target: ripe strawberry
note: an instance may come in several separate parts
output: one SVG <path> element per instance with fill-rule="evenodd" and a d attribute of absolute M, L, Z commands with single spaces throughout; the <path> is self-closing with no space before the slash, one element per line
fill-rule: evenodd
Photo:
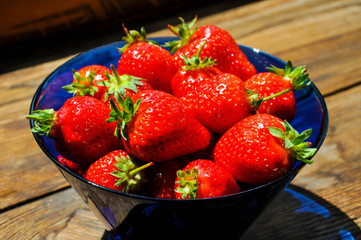
<path fill-rule="evenodd" d="M 152 162 L 146 164 L 138 168 L 129 155 L 125 151 L 121 150 L 114 150 L 92 163 L 87 170 L 85 175 L 85 179 L 97 184 L 114 190 L 121 191 L 127 193 L 134 193 L 139 192 L 142 184 L 144 182 L 144 178 L 141 173 L 142 170 L 152 165 Z"/>
<path fill-rule="evenodd" d="M 106 80 L 106 74 L 111 70 L 105 66 L 97 65 L 91 65 L 82 68 L 76 72 L 73 68 L 73 76 L 74 78 L 71 84 L 62 87 L 69 92 L 74 94 L 74 96 L 85 96 L 89 95 L 94 97 L 100 99 L 106 90 L 106 87 L 102 85 L 99 85 L 99 83 Z"/>
<path fill-rule="evenodd" d="M 182 170 L 177 171 L 177 176 L 174 187 L 177 200 L 178 199 L 197 199 L 218 197 L 233 194 L 238 192 L 239 188 L 236 182 L 230 173 L 226 169 L 212 161 L 203 159 L 199 159 L 191 162 Z"/>
<path fill-rule="evenodd" d="M 182 18 L 180 18 L 181 23 L 178 27 L 178 29 L 169 25 L 168 28 L 181 39 L 166 44 L 165 46 L 169 47 L 176 63 L 183 65 L 183 57 L 185 56 L 189 57 L 195 54 L 203 42 L 207 40 L 207 44 L 202 52 L 201 56 L 202 58 L 206 57 L 216 59 L 217 61 L 216 67 L 223 72 L 233 74 L 239 77 L 244 81 L 248 79 L 251 76 L 257 73 L 256 69 L 239 47 L 231 35 L 225 30 L 213 25 L 204 25 L 197 29 L 192 28 L 198 18 L 194 18 L 190 25 L 186 24 Z"/>
<path fill-rule="evenodd" d="M 147 184 L 147 191 L 146 195 L 151 197 L 165 199 L 175 199 L 174 183 L 177 176 L 176 174 L 177 170 L 182 169 L 190 162 L 185 158 L 181 158 L 179 159 L 175 159 L 168 161 L 155 163 L 152 167 L 147 170 L 148 181 Z"/>
<path fill-rule="evenodd" d="M 215 61 L 209 58 L 204 58 L 202 61 L 200 57 L 203 48 L 209 44 L 204 42 L 196 54 L 189 59 L 186 55 L 184 59 L 185 66 L 181 67 L 172 78 L 172 91 L 175 97 L 179 97 L 186 107 L 192 112 L 196 119 L 211 131 L 222 134 L 232 126 L 258 109 L 259 104 L 273 96 L 268 96 L 262 99 L 246 90 L 244 83 L 239 77 L 229 73 L 223 73 L 214 66 Z"/>
<path fill-rule="evenodd" d="M 146 90 L 151 90 L 152 88 L 150 84 L 145 79 L 126 74 L 120 76 L 117 71 L 113 65 L 111 65 L 112 75 L 106 74 L 107 81 L 104 81 L 98 84 L 106 87 L 106 90 L 101 98 L 102 102 L 109 102 L 109 96 L 115 97 L 113 98 L 116 99 L 120 96 L 124 98 L 132 96 L 139 91 Z"/>
<path fill-rule="evenodd" d="M 122 39 L 128 42 L 120 51 L 122 55 L 118 63 L 117 69 L 120 75 L 127 74 L 145 79 L 146 79 L 153 88 L 154 89 L 170 92 L 170 82 L 173 75 L 176 72 L 177 68 L 170 53 L 166 50 L 155 43 L 146 39 L 146 33 L 143 27 L 140 33 L 134 30 L 128 31 L 125 29 L 127 36 Z"/>
<path fill-rule="evenodd" d="M 41 135 L 46 134 L 47 137 L 52 138 L 56 149 L 60 155 L 73 162 L 76 162 L 83 166 L 90 164 L 107 153 L 113 150 L 122 148 L 122 142 L 113 135 L 116 127 L 116 123 L 109 123 L 105 121 L 109 116 L 110 110 L 109 106 L 94 97 L 87 96 L 69 98 L 57 112 L 52 109 L 38 110 L 33 111 L 32 114 L 27 116 L 28 119 L 32 119 L 34 122 L 33 132 Z"/>
<path fill-rule="evenodd" d="M 211 133 L 194 118 L 177 98 L 165 92 L 154 90 L 147 90 L 136 93 L 132 98 L 127 97 L 124 102 L 122 98 L 117 99 L 121 110 L 117 108 L 113 100 L 110 100 L 113 110 L 109 122 L 114 121 L 118 121 L 118 128 L 123 138 L 123 142 L 126 150 L 132 155 L 144 161 L 152 161 L 157 162 L 170 160 L 178 157 L 196 152 L 207 148 L 212 138 Z"/>
<path fill-rule="evenodd" d="M 308 74 L 305 74 L 306 68 L 302 66 L 297 68 L 293 69 L 292 63 L 288 61 L 284 70 L 273 66 L 267 69 L 271 72 L 265 72 L 259 73 L 254 75 L 245 82 L 246 88 L 258 93 L 260 97 L 270 96 L 271 95 L 286 89 L 298 90 L 307 87 L 311 82 L 305 83 L 308 78 Z M 292 91 L 280 96 L 279 96 L 262 103 L 258 108 L 257 113 L 267 113 L 278 117 L 285 120 L 290 121 L 293 119 L 296 113 L 296 104 L 294 96 L 293 91 Z"/>
<path fill-rule="evenodd" d="M 312 134 L 312 129 L 308 129 L 300 134 L 288 124 L 289 123 L 269 114 L 257 114 L 248 117 L 242 120 L 226 132 L 217 143 L 213 152 L 213 158 L 215 162 L 225 167 L 233 176 L 238 181 L 250 184 L 263 184 L 276 179 L 289 171 L 292 167 L 297 159 L 306 163 L 312 163 L 307 159 L 313 156 L 316 150 L 315 148 L 310 148 L 311 142 L 303 142 Z"/>
<path fill-rule="evenodd" d="M 86 168 L 79 165 L 78 163 L 70 161 L 66 159 L 60 155 L 58 156 L 58 160 L 61 164 L 74 173 L 82 177 L 84 177 L 86 170 L 85 170 Z"/>

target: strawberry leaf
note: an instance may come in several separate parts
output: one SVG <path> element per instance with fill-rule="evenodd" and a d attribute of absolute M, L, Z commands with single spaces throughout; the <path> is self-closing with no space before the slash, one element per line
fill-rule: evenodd
<path fill-rule="evenodd" d="M 179 19 L 181 22 L 178 26 L 178 28 L 174 27 L 175 26 L 168 25 L 168 29 L 173 33 L 181 39 L 179 40 L 172 41 L 164 44 L 163 47 L 169 47 L 169 53 L 173 53 L 183 46 L 187 45 L 192 35 L 196 30 L 196 28 L 194 28 L 194 26 L 197 20 L 197 16 L 195 16 L 195 17 L 188 25 L 184 20 L 184 19 L 180 17 Z"/>
<path fill-rule="evenodd" d="M 112 110 L 109 115 L 111 117 L 106 120 L 108 122 L 117 122 L 117 124 L 114 135 L 118 138 L 120 137 L 119 134 L 126 140 L 127 140 L 127 134 L 125 130 L 127 123 L 129 123 L 134 116 L 137 112 L 142 100 L 141 98 L 137 100 L 135 104 L 133 102 L 129 96 L 127 96 L 125 100 L 120 96 L 119 95 L 117 99 L 118 107 L 112 98 L 110 98 L 110 105 Z"/>
<path fill-rule="evenodd" d="M 206 41 L 203 41 L 201 45 L 196 54 L 195 54 L 189 58 L 185 55 L 184 56 L 184 66 L 181 66 L 181 68 L 187 71 L 191 71 L 193 70 L 205 68 L 210 67 L 216 64 L 217 62 L 217 61 L 212 59 L 212 57 L 208 58 L 209 57 L 206 57 L 202 60 L 201 61 L 200 55 L 206 43 Z"/>
<path fill-rule="evenodd" d="M 52 138 L 51 133 L 51 131 L 55 123 L 56 117 L 56 112 L 52 109 L 46 109 L 42 110 L 34 110 L 31 115 L 26 115 L 27 120 L 28 119 L 33 120 L 34 125 L 30 131 L 39 135 L 43 135 L 45 134 L 48 138 Z"/>
<path fill-rule="evenodd" d="M 148 163 L 140 167 L 137 167 L 134 163 L 132 159 L 127 155 L 128 156 L 115 157 L 117 161 L 114 165 L 118 170 L 114 171 L 110 173 L 110 174 L 115 177 L 120 179 L 115 183 L 115 186 L 122 186 L 123 184 L 123 189 L 122 191 L 126 193 L 131 192 L 133 192 L 138 186 L 142 179 L 140 172 L 146 168 L 154 164 L 153 163 L 153 162 Z"/>
<path fill-rule="evenodd" d="M 299 66 L 295 68 L 293 68 L 292 62 L 288 61 L 284 69 L 279 68 L 273 65 L 270 66 L 272 67 L 267 67 L 268 71 L 284 78 L 285 79 L 290 81 L 292 86 L 292 90 L 295 90 L 302 89 L 310 85 L 311 83 L 308 79 L 309 75 L 305 73 L 307 70 L 305 66 Z"/>
<path fill-rule="evenodd" d="M 189 169 L 183 170 L 178 170 L 177 173 L 177 177 L 180 179 L 176 182 L 180 185 L 179 186 L 175 191 L 178 193 L 182 193 L 182 198 L 184 199 L 188 197 L 191 199 L 195 199 L 197 194 L 198 188 L 198 179 L 197 181 L 198 172 L 197 168 L 193 168 L 191 172 Z"/>
<path fill-rule="evenodd" d="M 73 94 L 73 96 L 77 95 L 78 96 L 88 96 L 86 95 L 94 96 L 94 94 L 99 91 L 98 90 L 97 86 L 93 86 L 93 81 L 95 78 L 95 72 L 94 70 L 89 73 L 86 77 L 81 77 L 81 75 L 73 69 L 73 71 L 72 69 L 74 81 L 68 85 L 61 87 L 68 92 Z"/>
<path fill-rule="evenodd" d="M 285 128 L 286 132 L 278 128 L 274 127 L 269 127 L 270 134 L 283 140 L 285 148 L 290 150 L 292 157 L 308 164 L 312 163 L 312 160 L 308 160 L 317 152 L 317 148 L 311 148 L 312 142 L 305 142 L 305 140 L 309 138 L 312 133 L 312 129 L 308 129 L 304 131 L 300 134 L 286 121 L 281 122 Z"/>
<path fill-rule="evenodd" d="M 132 90 L 134 93 L 138 92 L 138 90 L 137 86 L 143 85 L 142 81 L 145 81 L 145 79 L 126 74 L 120 76 L 114 66 L 114 65 L 111 64 L 112 74 L 106 73 L 106 77 L 109 81 L 103 81 L 99 82 L 99 85 L 107 87 L 107 91 L 104 95 L 104 100 L 108 100 L 109 96 L 113 96 L 116 100 L 120 94 L 123 98 L 126 98 L 126 89 Z"/>
<path fill-rule="evenodd" d="M 144 27 L 141 27 L 141 31 L 139 32 L 135 30 L 132 30 L 128 31 L 123 24 L 123 28 L 126 34 L 127 35 L 123 37 L 122 40 L 127 42 L 122 48 L 118 48 L 118 49 L 120 53 L 124 53 L 130 46 L 138 42 L 145 42 L 150 43 L 154 45 L 158 45 L 159 44 L 155 41 L 147 40 L 146 35 L 146 31 Z"/>

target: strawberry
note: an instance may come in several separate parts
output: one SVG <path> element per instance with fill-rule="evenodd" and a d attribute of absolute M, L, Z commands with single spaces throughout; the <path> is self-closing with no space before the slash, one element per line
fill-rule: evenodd
<path fill-rule="evenodd" d="M 170 92 L 170 82 L 173 75 L 176 72 L 177 68 L 170 53 L 166 50 L 155 43 L 155 42 L 146 40 L 146 33 L 143 27 L 140 32 L 133 30 L 129 31 L 125 29 L 127 36 L 122 39 L 128 42 L 120 51 L 122 55 L 118 63 L 117 69 L 120 75 L 127 74 L 145 79 L 146 79 L 154 89 Z"/>
<path fill-rule="evenodd" d="M 260 97 L 268 96 L 286 89 L 298 90 L 307 87 L 311 82 L 305 83 L 308 78 L 308 74 L 305 74 L 306 68 L 303 66 L 293 69 L 291 61 L 288 61 L 284 70 L 273 66 L 267 69 L 271 72 L 264 72 L 256 74 L 249 78 L 245 83 L 246 88 L 258 93 Z M 287 121 L 291 121 L 294 117 L 296 113 L 296 102 L 294 97 L 293 90 L 281 96 L 276 97 L 267 101 L 262 103 L 258 108 L 257 113 L 268 113 L 276 116 Z"/>
<path fill-rule="evenodd" d="M 34 126 L 31 131 L 41 135 L 45 135 L 53 140 L 56 150 L 65 158 L 73 162 L 76 162 L 83 166 L 90 165 L 90 164 L 110 151 L 122 148 L 122 142 L 113 135 L 117 124 L 106 122 L 110 112 L 109 106 L 94 97 L 88 96 L 82 96 L 78 97 L 73 97 L 67 100 L 61 108 L 57 111 L 53 109 L 36 110 L 26 117 L 34 121 Z"/>
<path fill-rule="evenodd" d="M 203 159 L 199 159 L 191 162 L 182 170 L 177 171 L 177 177 L 174 186 L 176 197 L 178 199 L 199 199 L 208 198 L 219 197 L 236 193 L 240 190 L 235 180 L 232 176 L 226 169 L 212 161 Z"/>
<path fill-rule="evenodd" d="M 215 147 L 213 153 L 213 160 L 217 163 L 225 167 L 233 176 L 238 181 L 250 184 L 263 184 L 276 179 L 290 171 L 296 159 L 308 163 L 312 161 L 307 159 L 315 154 L 316 148 L 310 148 L 311 142 L 303 142 L 313 133 L 311 128 L 299 134 L 289 123 L 269 114 L 257 114 L 248 117 L 242 120 L 230 129 L 220 138 Z"/>
<path fill-rule="evenodd" d="M 116 99 L 120 96 L 124 98 L 132 96 L 139 91 L 152 89 L 149 83 L 145 79 L 126 74 L 120 76 L 117 71 L 113 65 L 111 65 L 112 75 L 106 73 L 107 81 L 104 81 L 98 84 L 104 86 L 108 89 L 106 90 L 100 99 L 104 102 L 109 102 L 109 95 Z"/>
<path fill-rule="evenodd" d="M 223 72 L 233 74 L 239 77 L 244 81 L 253 75 L 257 73 L 256 69 L 239 47 L 231 35 L 226 31 L 214 25 L 204 25 L 197 29 L 193 28 L 197 18 L 197 16 L 188 26 L 182 18 L 180 18 L 181 23 L 177 28 L 170 25 L 167 28 L 181 39 L 166 44 L 165 47 L 170 47 L 170 51 L 173 55 L 175 62 L 183 66 L 183 57 L 185 56 L 189 57 L 195 54 L 204 41 L 207 41 L 207 44 L 202 52 L 201 57 L 206 57 L 216 59 L 217 61 L 216 67 Z"/>
<path fill-rule="evenodd" d="M 141 187 L 144 182 L 144 178 L 140 172 L 154 163 L 150 162 L 138 168 L 126 151 L 122 150 L 114 150 L 92 163 L 87 170 L 85 175 L 85 179 L 97 184 L 114 190 L 121 191 L 127 193 L 134 193 L 139 192 Z"/>
<path fill-rule="evenodd" d="M 80 166 L 78 163 L 70 161 L 66 159 L 60 155 L 58 155 L 58 160 L 61 164 L 74 173 L 82 177 L 84 177 L 86 171 L 84 167 Z"/>
<path fill-rule="evenodd" d="M 122 98 L 117 99 L 121 109 L 118 109 L 112 98 L 110 101 L 113 110 L 110 115 L 108 122 L 117 121 L 119 131 L 122 137 L 125 148 L 130 154 L 144 161 L 152 161 L 157 162 L 170 160 L 175 158 L 202 150 L 208 147 L 212 138 L 211 133 L 195 119 L 192 115 L 177 98 L 165 92 L 156 90 L 147 90 L 136 93 L 132 98 L 127 97 L 124 101 Z"/>
<path fill-rule="evenodd" d="M 232 126 L 255 111 L 258 107 L 260 103 L 267 100 L 275 95 L 259 99 L 258 95 L 246 90 L 243 80 L 233 74 L 222 72 L 214 66 L 215 61 L 210 58 L 201 59 L 201 53 L 203 49 L 208 43 L 204 42 L 196 54 L 189 59 L 186 55 L 184 58 L 184 64 L 172 78 L 172 91 L 175 97 L 179 97 L 186 107 L 192 112 L 196 119 L 211 131 L 222 134 Z"/>
<path fill-rule="evenodd" d="M 99 83 L 106 80 L 106 74 L 111 70 L 105 66 L 97 65 L 91 65 L 82 68 L 76 72 L 73 68 L 73 79 L 72 83 L 63 87 L 67 91 L 74 94 L 74 96 L 84 96 L 89 95 L 94 97 L 100 99 L 106 90 L 106 86 L 99 85 Z"/>
<path fill-rule="evenodd" d="M 175 199 L 174 183 L 177 176 L 176 175 L 177 170 L 182 169 L 188 164 L 188 160 L 185 158 L 181 158 L 179 159 L 175 159 L 168 161 L 155 163 L 147 172 L 148 179 L 147 186 L 147 191 L 146 195 L 151 197 L 165 199 Z"/>

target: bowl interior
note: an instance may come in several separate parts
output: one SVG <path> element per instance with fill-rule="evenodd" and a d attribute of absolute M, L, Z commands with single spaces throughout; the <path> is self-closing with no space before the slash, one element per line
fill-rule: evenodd
<path fill-rule="evenodd" d="M 65 85 L 70 84 L 73 78 L 72 73 L 72 69 L 78 70 L 85 66 L 95 64 L 103 65 L 108 67 L 112 64 L 116 66 L 121 55 L 118 50 L 126 43 L 121 41 L 99 47 L 80 54 L 76 56 L 62 65 L 50 74 L 42 83 L 37 90 L 33 98 L 30 108 L 30 112 L 37 109 L 47 109 L 52 108 L 57 111 L 71 95 L 62 88 Z M 312 143 L 314 147 L 319 148 L 321 145 L 326 135 L 328 123 L 328 117 L 327 108 L 323 98 L 316 86 L 312 84 L 307 88 L 302 90 L 298 90 L 294 92 L 296 100 L 297 112 L 295 117 L 290 123 L 297 131 L 301 132 L 312 127 L 313 132 L 308 140 Z M 254 48 L 239 45 L 248 58 L 256 68 L 258 72 L 267 71 L 266 68 L 272 65 L 283 68 L 286 63 L 278 58 Z M 45 153 L 53 162 L 58 163 L 57 158 L 58 154 L 53 145 L 52 141 L 44 136 L 33 135 L 41 148 Z M 173 37 L 152 38 L 160 44 L 176 39 Z M 294 167 L 296 168 L 304 164 L 298 161 Z M 30 121 L 32 128 L 34 122 Z"/>

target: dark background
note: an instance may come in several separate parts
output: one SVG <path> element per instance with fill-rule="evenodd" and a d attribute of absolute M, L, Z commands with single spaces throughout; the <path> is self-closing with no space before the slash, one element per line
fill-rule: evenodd
<path fill-rule="evenodd" d="M 108 43 L 121 40 L 124 35 L 122 24 L 124 23 L 128 29 L 132 29 L 139 30 L 143 25 L 148 33 L 166 28 L 168 24 L 175 25 L 179 23 L 178 17 L 181 17 L 188 21 L 192 20 L 196 15 L 203 17 L 242 5 L 248 4 L 255 1 L 249 0 L 232 0 L 228 1 L 212 0 L 183 1 L 177 0 L 168 1 L 164 0 L 153 1 L 149 0 L 126 0 L 102 1 L 93 0 L 85 1 L 79 0 L 79 7 L 62 10 L 61 14 L 50 14 L 50 11 L 55 9 L 44 10 L 44 16 L 39 17 L 39 11 L 33 20 L 22 23 L 17 23 L 12 26 L 10 20 L 2 18 L 0 28 L 13 30 L 24 29 L 24 31 L 13 34 L 8 34 L 3 30 L 0 35 L 0 74 L 74 54 Z M 8 15 L 11 13 L 24 12 L 24 9 L 15 9 L 19 7 L 26 8 L 26 4 L 18 6 L 13 4 L 10 6 L 4 5 L 1 11 L 10 11 Z M 105 13 L 106 17 L 100 18 L 96 16 L 94 4 L 102 4 L 101 9 Z M 28 6 L 30 10 L 23 17 L 30 20 L 32 16 L 31 8 Z M 36 0 L 25 2 L 23 3 L 40 2 Z M 64 18 L 64 11 L 69 18 Z M 17 17 L 21 18 L 20 13 Z M 61 21 L 60 17 L 65 20 Z M 42 24 L 41 28 L 38 26 Z"/>

